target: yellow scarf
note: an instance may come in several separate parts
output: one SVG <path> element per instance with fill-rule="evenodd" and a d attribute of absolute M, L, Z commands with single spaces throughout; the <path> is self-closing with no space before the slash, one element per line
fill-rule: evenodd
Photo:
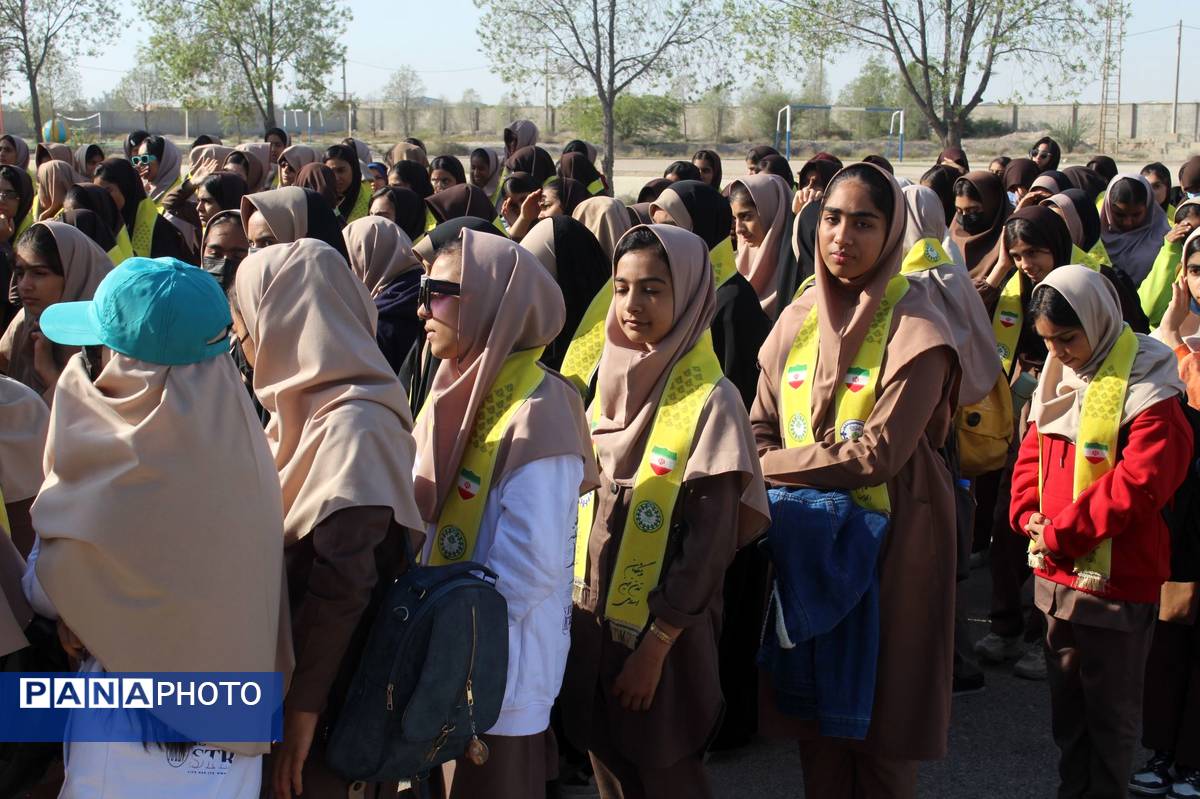
<path fill-rule="evenodd" d="M 993 317 L 993 330 L 997 343 L 997 351 L 1002 362 L 1004 374 L 1010 375 L 1014 364 L 1024 317 L 1024 311 L 1021 295 L 1021 282 L 1019 270 L 1015 270 L 1003 287 Z"/>
<path fill-rule="evenodd" d="M 139 203 L 135 219 L 135 226 L 130 237 L 132 250 L 135 255 L 148 258 L 152 256 L 153 233 L 158 215 L 158 209 L 154 201 L 147 197 Z"/>
<path fill-rule="evenodd" d="M 953 265 L 953 261 L 948 255 L 940 242 L 933 238 L 924 238 L 917 241 L 909 251 L 902 262 L 901 274 L 908 274 L 923 271 L 944 265 Z"/>

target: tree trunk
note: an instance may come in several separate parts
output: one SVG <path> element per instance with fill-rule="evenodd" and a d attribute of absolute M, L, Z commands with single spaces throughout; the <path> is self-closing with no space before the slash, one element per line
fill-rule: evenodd
<path fill-rule="evenodd" d="M 273 83 L 268 83 L 265 94 L 265 98 L 266 104 L 264 120 L 264 129 L 268 129 L 276 125 L 275 119 L 276 115 L 274 100 L 274 88 Z"/>
<path fill-rule="evenodd" d="M 40 98 L 37 83 L 37 78 L 30 69 L 27 73 L 30 91 L 31 113 L 34 124 L 35 141 L 40 144 L 43 140 L 42 132 L 43 124 L 40 106 Z"/>
<path fill-rule="evenodd" d="M 942 137 L 944 147 L 961 147 L 962 134 L 965 126 L 965 120 L 959 119 L 956 115 L 947 126 L 946 133 Z"/>
<path fill-rule="evenodd" d="M 613 107 L 615 99 L 610 92 L 606 97 L 601 99 L 603 122 L 605 155 L 603 161 L 603 172 L 610 188 L 616 189 L 613 182 L 614 152 L 614 114 Z"/>

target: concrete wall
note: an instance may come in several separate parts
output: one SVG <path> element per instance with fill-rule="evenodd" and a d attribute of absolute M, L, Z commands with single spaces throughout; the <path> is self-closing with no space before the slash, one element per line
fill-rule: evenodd
<path fill-rule="evenodd" d="M 973 119 L 993 119 L 1021 130 L 1041 130 L 1069 125 L 1075 113 L 1087 141 L 1094 141 L 1098 138 L 1099 106 L 1095 104 L 1036 104 L 1022 105 L 982 104 L 972 114 Z M 1147 103 L 1122 103 L 1119 110 L 1119 135 L 1121 139 L 1162 140 L 1171 138 L 1171 102 L 1151 102 Z M 1177 108 L 1177 134 L 1185 141 L 1200 141 L 1200 102 L 1180 102 Z"/>

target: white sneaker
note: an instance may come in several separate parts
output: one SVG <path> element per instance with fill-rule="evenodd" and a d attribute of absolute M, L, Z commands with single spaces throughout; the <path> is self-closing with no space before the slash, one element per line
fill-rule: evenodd
<path fill-rule="evenodd" d="M 1200 770 L 1188 769 L 1180 767 L 1168 794 L 1168 799 L 1194 799 L 1200 796 Z"/>
<path fill-rule="evenodd" d="M 1029 648 L 1014 665 L 1013 670 L 1014 675 L 1027 680 L 1045 681 L 1047 675 L 1047 670 L 1044 647 L 1039 643 Z"/>
<path fill-rule="evenodd" d="M 974 644 L 974 652 L 985 661 L 991 663 L 1001 663 L 1007 660 L 1019 657 L 1025 651 L 1020 636 L 1006 637 L 990 632 Z"/>

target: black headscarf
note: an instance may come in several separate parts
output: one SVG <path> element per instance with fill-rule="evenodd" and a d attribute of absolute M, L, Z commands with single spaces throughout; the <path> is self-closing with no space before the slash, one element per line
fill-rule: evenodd
<path fill-rule="evenodd" d="M 664 178 L 659 178 L 648 181 L 639 192 L 637 199 L 637 204 L 650 203 L 657 199 L 661 192 L 672 185 L 672 182 Z"/>
<path fill-rule="evenodd" d="M 489 222 L 495 218 L 495 208 L 483 190 L 464 182 L 425 198 L 424 202 L 440 224 L 461 217 L 477 217 Z"/>
<path fill-rule="evenodd" d="M 796 181 L 793 175 L 788 161 L 780 155 L 769 155 L 760 160 L 759 164 L 761 173 L 777 175 L 785 180 L 792 189 L 796 189 Z"/>
<path fill-rule="evenodd" d="M 1036 228 L 1048 245 L 1056 266 L 1071 264 L 1072 242 L 1069 230 L 1063 218 L 1057 213 L 1048 207 L 1040 205 L 1032 205 L 1015 211 L 1005 222 L 1006 229 L 1018 220 L 1023 220 Z"/>
<path fill-rule="evenodd" d="M 1051 154 L 1048 164 L 1043 169 L 1039 164 L 1039 167 L 1043 172 L 1051 170 L 1057 170 L 1059 166 L 1061 158 L 1061 147 L 1052 137 L 1046 136 L 1036 141 L 1031 149 L 1031 153 L 1037 150 L 1041 145 L 1046 144 Z"/>
<path fill-rule="evenodd" d="M 359 193 L 362 189 L 362 179 L 361 165 L 355 148 L 342 144 L 330 146 L 325 152 L 321 162 L 329 160 L 342 160 L 350 166 L 352 173 L 352 182 L 344 197 L 340 201 L 338 210 L 343 219 L 349 219 L 357 202 Z"/>
<path fill-rule="evenodd" d="M 579 182 L 586 188 L 592 186 L 598 179 L 603 183 L 601 174 L 591 161 L 587 159 L 586 155 L 575 152 L 564 152 L 557 167 L 557 175 L 561 178 L 569 178 Z M 606 193 L 606 187 L 603 185 L 594 192 L 595 195 L 601 195 Z"/>
<path fill-rule="evenodd" d="M 770 155 L 781 155 L 774 147 L 766 145 L 759 145 L 750 149 L 746 159 L 747 162 L 751 162 L 757 165 L 766 157 Z"/>
<path fill-rule="evenodd" d="M 694 163 L 698 160 L 703 160 L 709 163 L 713 172 L 713 177 L 710 185 L 720 190 L 723 178 L 722 163 L 720 156 L 716 151 L 708 149 L 701 149 L 692 155 L 692 162 Z"/>
<path fill-rule="evenodd" d="M 796 222 L 797 228 L 794 244 L 797 263 L 797 278 L 800 283 L 815 273 L 815 257 L 816 237 L 820 214 L 821 202 L 809 202 L 801 211 Z"/>
<path fill-rule="evenodd" d="M 382 197 L 387 197 L 393 208 L 396 224 L 409 236 L 410 240 L 414 242 L 424 233 L 426 208 L 422 198 L 411 189 L 395 187 L 386 187 L 376 191 L 372 196 L 373 200 Z"/>
<path fill-rule="evenodd" d="M 808 186 L 810 176 L 814 174 L 818 176 L 817 188 L 824 191 L 835 174 L 843 168 L 841 161 L 833 161 L 826 158 L 813 158 L 806 162 L 799 171 L 798 188 L 804 188 Z"/>
<path fill-rule="evenodd" d="M 1006 190 L 1011 190 L 1015 187 L 1019 187 L 1024 191 L 1028 191 L 1040 173 L 1039 167 L 1032 159 L 1024 158 L 1017 158 L 1010 161 L 1004 170 L 1003 179 Z"/>
<path fill-rule="evenodd" d="M 1114 159 L 1106 155 L 1096 155 L 1088 162 L 1087 167 L 1097 173 L 1105 182 L 1105 187 L 1118 174 L 1119 169 Z"/>
<path fill-rule="evenodd" d="M 593 163 L 598 154 L 595 147 L 582 140 L 576 139 L 567 143 L 562 150 L 563 155 L 570 153 L 577 153 L 585 156 L 591 162 Z"/>
<path fill-rule="evenodd" d="M 920 177 L 920 184 L 933 190 L 938 196 L 944 207 L 946 223 L 949 227 L 956 212 L 954 189 L 954 184 L 961 175 L 956 169 L 941 164 L 933 166 Z"/>
<path fill-rule="evenodd" d="M 430 163 L 430 174 L 434 170 L 440 169 L 451 173 L 457 184 L 462 184 L 467 182 L 465 171 L 462 163 L 457 157 L 448 155 L 434 157 Z"/>
<path fill-rule="evenodd" d="M 891 162 L 882 155 L 874 154 L 870 154 L 863 158 L 863 162 L 872 164 L 879 167 L 888 173 L 894 175 L 894 167 Z"/>
<path fill-rule="evenodd" d="M 584 184 L 571 178 L 555 178 L 545 184 L 544 189 L 557 193 L 564 208 L 564 213 L 569 216 L 573 213 L 576 207 L 590 196 Z"/>
<path fill-rule="evenodd" d="M 293 185 L 315 191 L 322 196 L 330 208 L 337 208 L 336 178 L 332 170 L 322 162 L 314 162 L 302 166 L 297 172 Z"/>
<path fill-rule="evenodd" d="M 131 236 L 136 224 L 136 219 L 139 205 L 146 195 L 141 179 L 130 161 L 122 158 L 110 157 L 102 162 L 97 168 L 95 177 L 116 185 L 123 197 L 124 203 L 120 211 L 122 218 Z"/>
<path fill-rule="evenodd" d="M 76 228 L 85 234 L 103 250 L 107 252 L 117 245 L 112 232 L 100 217 L 92 211 L 83 208 L 64 211 L 62 215 L 62 221 Z"/>
<path fill-rule="evenodd" d="M 89 210 L 99 218 L 108 228 L 113 238 L 117 236 L 121 227 L 124 223 L 115 203 L 107 190 L 94 184 L 77 184 L 68 190 L 64 204 L 73 208 Z"/>
<path fill-rule="evenodd" d="M 307 228 L 306 237 L 320 240 L 337 250 L 349 265 L 349 257 L 342 231 L 343 223 L 321 194 L 309 188 L 304 188 L 306 200 L 306 212 Z"/>
<path fill-rule="evenodd" d="M 683 180 L 701 180 L 701 173 L 698 167 L 694 166 L 690 161 L 684 161 L 680 160 L 670 164 L 664 172 L 663 178 L 668 178 L 674 173 L 676 182 Z"/>
<path fill-rule="evenodd" d="M 269 127 L 264 133 L 263 140 L 268 141 L 269 137 L 273 135 L 279 136 L 282 140 L 285 149 L 291 145 L 290 137 L 285 130 L 280 127 Z"/>
<path fill-rule="evenodd" d="M 1160 181 L 1164 182 L 1167 188 L 1166 196 L 1164 200 L 1159 206 L 1163 208 L 1164 212 L 1168 210 L 1168 206 L 1172 205 L 1173 190 L 1172 177 L 1169 169 L 1162 162 L 1152 162 L 1142 168 L 1141 173 L 1144 177 L 1148 171 L 1160 179 Z M 1168 219 L 1168 223 L 1175 225 L 1174 219 Z"/>
<path fill-rule="evenodd" d="M 556 170 L 554 162 L 549 153 L 540 147 L 533 145 L 516 150 L 505 162 L 505 167 L 508 172 L 525 172 L 531 175 L 540 187 L 545 181 L 555 176 Z"/>
<path fill-rule="evenodd" d="M 139 129 L 128 134 L 123 143 L 123 150 L 126 159 L 130 158 L 135 153 L 142 142 L 151 135 L 148 131 Z"/>
<path fill-rule="evenodd" d="M 433 188 L 428 170 L 417 162 L 404 160 L 396 162 L 389 170 L 389 174 L 394 173 L 413 191 L 421 198 L 426 198 L 433 194 Z"/>
<path fill-rule="evenodd" d="M 218 145 L 221 143 L 218 138 L 208 134 L 200 134 L 193 141 L 189 150 L 198 147 L 208 145 Z"/>
<path fill-rule="evenodd" d="M 730 237 L 733 221 L 733 216 L 729 200 L 711 185 L 700 181 L 677 181 L 667 188 L 679 197 L 691 217 L 691 231 L 702 238 L 709 250 Z"/>
<path fill-rule="evenodd" d="M 1070 199 L 1081 224 L 1083 239 L 1079 247 L 1086 252 L 1090 251 L 1100 238 L 1101 228 L 1099 213 L 1095 205 L 1095 199 L 1082 189 L 1074 188 L 1062 192 L 1066 197 Z"/>
<path fill-rule="evenodd" d="M 555 370 L 559 368 L 579 324 L 592 301 L 611 276 L 611 264 L 596 238 L 585 225 L 569 215 L 553 217 L 554 255 L 558 267 L 555 277 L 562 292 L 566 307 L 566 318 L 561 332 L 546 349 L 541 362 Z"/>
<path fill-rule="evenodd" d="M 1089 197 L 1093 203 L 1100 194 L 1106 191 L 1108 181 L 1091 168 L 1079 166 L 1070 166 L 1062 170 L 1074 188 L 1081 190 Z"/>
<path fill-rule="evenodd" d="M 1047 178 L 1053 180 L 1057 187 L 1055 191 L 1051 191 L 1051 194 L 1061 193 L 1074 185 L 1070 178 L 1063 172 L 1056 170 L 1043 170 L 1035 180 L 1043 178 Z"/>
<path fill-rule="evenodd" d="M 221 211 L 234 210 L 240 209 L 241 198 L 247 194 L 249 190 L 245 180 L 238 174 L 230 172 L 216 172 L 206 177 L 201 181 L 200 185 L 217 203 Z"/>

